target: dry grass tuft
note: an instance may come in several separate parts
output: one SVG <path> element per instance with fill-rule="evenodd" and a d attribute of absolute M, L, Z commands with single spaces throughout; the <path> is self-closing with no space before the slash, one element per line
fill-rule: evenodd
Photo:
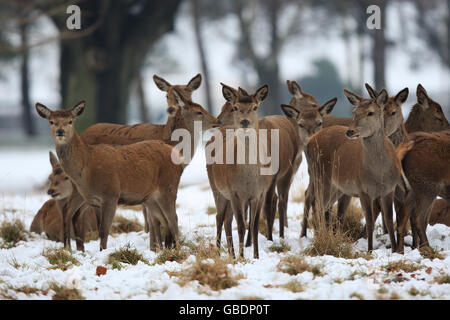
<path fill-rule="evenodd" d="M 55 283 L 51 283 L 50 285 L 50 289 L 54 291 L 55 293 L 52 297 L 53 300 L 84 300 L 85 298 L 78 289 L 74 288 L 70 288 L 65 286 L 59 286 L 59 285 Z"/>
<path fill-rule="evenodd" d="M 435 248 L 433 248 L 429 246 L 424 246 L 419 248 L 419 251 L 424 258 L 427 258 L 431 260 L 438 259 L 443 260 L 444 258 L 444 256 Z"/>
<path fill-rule="evenodd" d="M 1 246 L 3 248 L 11 248 L 16 246 L 18 242 L 27 240 L 26 236 L 27 232 L 22 221 L 16 218 L 13 222 L 7 221 L 3 221 L 0 227 L 0 238 L 2 238 L 3 242 Z"/>
<path fill-rule="evenodd" d="M 217 213 L 217 211 L 216 207 L 212 206 L 208 206 L 206 214 L 207 213 L 208 215 L 212 215 Z"/>
<path fill-rule="evenodd" d="M 73 257 L 71 253 L 65 249 L 61 247 L 62 248 L 50 248 L 45 250 L 42 254 L 54 267 L 51 267 L 51 269 L 60 269 L 64 271 L 70 268 L 74 265 L 80 265 L 79 261 L 74 257 Z"/>
<path fill-rule="evenodd" d="M 122 263 L 130 264 L 135 265 L 140 261 L 145 262 L 143 263 L 150 264 L 136 249 L 132 249 L 129 243 L 112 253 L 108 257 L 108 264 L 110 264 L 114 267 L 112 268 L 121 270 L 123 266 Z"/>
<path fill-rule="evenodd" d="M 434 282 L 438 284 L 450 284 L 450 274 L 444 274 L 442 275 L 434 278 Z"/>
<path fill-rule="evenodd" d="M 419 264 L 414 263 L 410 263 L 406 261 L 402 260 L 392 262 L 382 267 L 388 272 L 397 272 L 402 271 L 407 273 L 411 273 L 419 270 L 424 268 L 424 266 Z"/>
<path fill-rule="evenodd" d="M 321 276 L 322 274 L 321 267 L 317 265 L 312 265 L 305 262 L 304 257 L 300 256 L 292 255 L 288 255 L 290 256 L 283 257 L 280 261 L 277 267 L 278 271 L 286 273 L 290 275 L 296 275 L 305 272 L 305 271 L 313 273 L 314 276 Z"/>
<path fill-rule="evenodd" d="M 291 250 L 291 248 L 285 241 L 281 241 L 280 244 L 273 244 L 268 248 L 270 252 L 284 253 Z"/>
<path fill-rule="evenodd" d="M 129 219 L 121 215 L 116 215 L 114 218 L 113 223 L 111 227 L 111 232 L 112 234 L 116 234 L 134 232 L 138 232 L 144 230 L 144 228 L 136 218 L 134 219 Z"/>
<path fill-rule="evenodd" d="M 343 233 L 354 242 L 364 236 L 365 232 L 365 226 L 361 223 L 361 219 L 363 219 L 364 215 L 361 207 L 357 206 L 354 201 L 353 198 L 344 216 L 341 228 Z M 334 210 L 337 212 L 337 209 Z"/>
<path fill-rule="evenodd" d="M 304 288 L 302 284 L 296 280 L 294 280 L 280 286 L 278 287 L 284 288 L 294 293 L 304 292 Z"/>

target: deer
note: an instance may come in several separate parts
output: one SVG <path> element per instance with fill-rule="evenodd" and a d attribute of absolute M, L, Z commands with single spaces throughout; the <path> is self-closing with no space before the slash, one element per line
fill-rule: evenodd
<path fill-rule="evenodd" d="M 49 177 L 49 184 L 47 193 L 53 198 L 45 202 L 33 219 L 30 229 L 31 232 L 40 233 L 44 232 L 50 240 L 63 242 L 63 213 L 67 206 L 74 187 L 70 179 L 64 172 L 56 156 L 50 150 L 49 154 L 52 171 Z M 97 220 L 94 211 L 89 206 L 85 206 L 79 210 L 84 210 L 81 214 L 81 218 L 77 220 L 77 225 L 73 228 L 84 228 L 82 233 L 89 232 L 94 232 L 98 231 L 97 224 Z M 75 239 L 75 235 L 73 230 L 71 230 L 71 238 Z"/>
<path fill-rule="evenodd" d="M 404 124 L 401 105 L 396 107 L 393 103 L 390 109 L 388 103 L 388 110 L 387 119 L 391 118 L 393 113 L 395 112 L 394 119 L 391 123 L 393 128 L 397 127 L 398 129 L 389 137 L 396 147 L 398 147 L 400 143 L 409 141 L 409 135 L 407 134 L 419 131 L 428 132 L 435 132 L 450 129 L 450 126 L 439 104 L 431 99 L 422 85 L 418 84 L 416 91 L 417 103 L 413 106 L 408 118 Z M 396 212 L 399 213 L 405 196 L 398 188 L 395 195 L 395 204 Z M 376 96 L 377 92 L 366 84 L 367 89 L 371 97 Z M 379 214 L 379 209 L 374 211 L 374 219 L 376 220 Z M 400 219 L 397 214 L 397 222 Z M 384 227 L 385 232 L 386 234 L 386 228 Z"/>
<path fill-rule="evenodd" d="M 160 140 L 170 145 L 176 145 L 177 141 L 172 141 L 172 134 L 175 130 L 180 129 L 188 130 L 191 138 L 191 158 L 185 157 L 185 161 L 189 161 L 194 155 L 196 148 L 195 142 L 199 133 L 195 132 L 194 123 L 197 121 L 201 122 L 203 131 L 219 126 L 218 120 L 214 117 L 200 105 L 191 101 L 192 93 L 200 87 L 202 80 L 201 74 L 197 74 L 185 85 L 173 85 L 161 77 L 154 75 L 153 79 L 156 85 L 161 91 L 166 92 L 168 121 L 164 125 L 156 124 L 118 125 L 118 124 L 101 123 L 95 124 L 86 129 L 81 135 L 81 139 L 88 144 L 97 144 L 101 143 L 117 145 L 128 144 L 148 140 Z M 166 231 L 166 244 L 171 242 L 171 233 Z M 145 232 L 149 231 L 148 221 L 145 218 Z"/>
<path fill-rule="evenodd" d="M 150 249 L 155 250 L 162 247 L 159 231 L 155 227 L 156 220 L 169 230 L 178 244 L 178 224 L 176 212 L 176 200 L 179 182 L 184 168 L 183 158 L 176 148 L 156 140 L 138 142 L 130 145 L 114 146 L 104 144 L 92 145 L 84 143 L 74 128 L 75 121 L 83 112 L 86 105 L 85 101 L 81 101 L 69 110 L 61 110 L 53 111 L 39 102 L 35 105 L 38 115 L 48 120 L 51 134 L 61 166 L 64 171 L 73 183 L 77 191 L 72 193 L 64 221 L 64 244 L 66 248 L 70 248 L 70 220 L 75 224 L 77 218 L 75 214 L 82 205 L 86 204 L 92 207 L 96 215 L 100 240 L 100 250 L 106 249 L 109 232 L 115 213 L 118 204 L 131 205 L 141 204 L 145 207 L 148 220 L 151 228 Z M 75 229 L 77 250 L 84 251 L 83 236 Z"/>
<path fill-rule="evenodd" d="M 439 224 L 443 224 L 449 226 L 450 226 L 450 201 L 449 201 L 445 199 L 436 199 L 434 203 L 430 214 L 429 223 L 431 225 Z"/>
<path fill-rule="evenodd" d="M 383 217 L 387 226 L 393 251 L 397 250 L 392 218 L 392 207 L 394 191 L 397 185 L 404 185 L 401 173 L 401 164 L 395 152 L 395 147 L 386 135 L 384 121 L 384 108 L 389 96 L 384 88 L 375 99 L 366 99 L 344 88 L 344 93 L 349 101 L 355 108 L 353 112 L 354 116 L 352 122 L 348 127 L 342 126 L 332 126 L 315 133 L 308 141 L 305 152 L 307 157 L 310 179 L 305 206 L 304 218 L 308 216 L 309 207 L 312 203 L 318 208 L 322 208 L 325 213 L 329 212 L 334 202 L 344 195 L 352 197 L 359 197 L 366 220 L 366 231 L 368 239 L 368 251 L 373 250 L 373 223 L 372 214 L 374 201 L 378 200 L 381 206 Z"/>
<path fill-rule="evenodd" d="M 266 195 L 266 201 L 263 206 L 268 228 L 267 233 L 267 239 L 273 242 L 273 237 L 272 233 L 277 203 L 280 217 L 280 238 L 284 238 L 284 229 L 287 213 L 287 203 L 290 186 L 295 175 L 302 160 L 302 150 L 307 138 L 303 130 L 298 130 L 296 120 L 290 119 L 277 115 L 272 115 L 259 119 L 259 125 L 263 127 L 279 130 L 279 139 L 284 142 L 279 144 L 279 168 Z M 223 106 L 220 114 L 218 118 L 223 125 L 233 125 L 233 105 L 227 101 Z M 320 126 L 321 120 L 306 113 L 305 117 L 308 129 L 311 127 L 316 128 L 316 125 Z M 217 233 L 218 245 L 220 245 L 220 238 L 223 221 L 223 217 L 217 215 L 218 235 Z M 288 114 L 293 118 L 297 119 L 299 112 L 293 107 L 286 105 L 285 110 L 292 110 Z M 331 112 L 336 100 L 333 100 L 321 109 Z M 249 96 L 247 92 L 240 87 L 239 90 L 235 90 L 235 95 Z M 246 246 L 250 246 L 251 236 L 251 230 L 249 227 Z M 214 187 L 214 183 L 210 178 L 210 183 L 212 187 L 215 198 L 219 196 Z M 313 113 L 321 118 L 320 113 L 313 109 L 311 113 Z M 227 210 L 231 210 L 231 207 L 225 203 L 220 205 L 226 206 Z M 228 86 L 229 90 L 234 90 L 234 89 Z M 295 121 L 295 126 L 291 123 Z M 275 192 L 275 187 L 277 190 L 277 195 Z M 221 202 L 216 199 L 216 203 Z"/>
<path fill-rule="evenodd" d="M 421 247 L 429 245 L 428 239 L 426 235 L 426 230 L 432 208 L 438 195 L 446 201 L 450 201 L 450 167 L 449 163 L 450 155 L 450 130 L 429 133 L 423 132 L 416 132 L 409 135 L 410 141 L 413 145 L 404 155 L 402 162 L 403 169 L 411 187 L 406 193 L 399 220 L 397 224 L 397 231 L 398 239 L 397 252 L 402 253 L 404 249 L 404 238 L 406 231 L 406 224 L 409 218 L 411 218 L 411 226 L 413 233 L 413 248 Z"/>
<path fill-rule="evenodd" d="M 234 251 L 230 226 L 232 217 L 226 216 L 225 208 L 227 203 L 231 206 L 231 210 L 237 222 L 239 239 L 239 256 L 244 258 L 244 246 L 245 226 L 244 219 L 245 207 L 248 206 L 250 213 L 250 226 L 252 235 L 253 255 L 255 259 L 259 258 L 258 241 L 258 225 L 259 217 L 267 191 L 273 179 L 272 175 L 261 175 L 262 164 L 260 154 L 260 123 L 257 112 L 260 104 L 267 97 L 269 89 L 267 85 L 260 86 L 253 95 L 246 95 L 244 89 L 239 92 L 223 84 L 222 89 L 223 96 L 232 106 L 234 123 L 232 127 L 225 126 L 217 129 L 222 135 L 223 142 L 221 146 L 224 151 L 222 156 L 234 151 L 234 161 L 228 163 L 224 158 L 221 164 L 215 161 L 211 163 L 207 162 L 207 171 L 214 192 L 219 193 L 223 201 L 216 203 L 218 216 L 224 218 L 229 253 L 234 257 Z M 237 134 L 227 134 L 226 130 L 230 128 L 253 132 L 256 136 L 258 148 L 256 164 L 250 163 L 249 158 L 250 147 L 247 138 L 244 143 L 245 149 L 245 163 L 238 163 L 237 158 L 242 150 L 238 149 Z M 209 157 L 208 148 L 215 139 L 209 141 L 205 150 L 207 160 Z M 271 136 L 268 135 L 267 149 L 270 150 Z M 234 150 L 230 151 L 231 146 Z"/>

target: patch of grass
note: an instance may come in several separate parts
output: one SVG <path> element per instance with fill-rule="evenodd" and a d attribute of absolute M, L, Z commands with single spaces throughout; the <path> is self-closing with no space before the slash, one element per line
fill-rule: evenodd
<path fill-rule="evenodd" d="M 386 294 L 388 293 L 388 289 L 384 287 L 381 287 L 376 291 L 380 294 Z"/>
<path fill-rule="evenodd" d="M 357 241 L 359 239 L 364 236 L 365 230 L 365 226 L 361 222 L 362 217 L 363 219 L 363 214 L 362 210 L 359 206 L 355 205 L 353 199 L 352 200 L 344 216 L 341 228 L 343 233 L 353 242 Z"/>
<path fill-rule="evenodd" d="M 294 255 L 290 255 L 281 259 L 277 267 L 278 271 L 290 274 L 291 275 L 296 275 L 305 272 L 305 271 L 313 273 L 314 276 L 321 276 L 322 274 L 321 267 L 317 265 L 312 265 L 305 262 L 303 257 Z"/>
<path fill-rule="evenodd" d="M 189 250 L 183 249 L 185 248 L 181 246 L 177 246 L 174 248 L 166 248 L 162 250 L 154 260 L 154 264 L 163 264 L 168 261 L 175 261 L 179 263 L 181 263 L 185 261 L 189 256 L 190 255 Z"/>
<path fill-rule="evenodd" d="M 122 263 L 130 264 L 135 265 L 140 261 L 145 262 L 143 263 L 150 264 L 135 248 L 131 249 L 131 244 L 126 244 L 126 245 L 112 253 L 108 257 L 108 264 L 110 264 L 114 267 L 112 268 L 121 270 L 123 266 Z"/>
<path fill-rule="evenodd" d="M 18 242 L 27 240 L 26 238 L 27 232 L 22 221 L 16 218 L 13 222 L 7 221 L 3 221 L 0 227 L 0 236 L 3 240 L 1 247 L 4 248 L 11 248 L 16 246 Z"/>
<path fill-rule="evenodd" d="M 411 287 L 409 291 L 408 292 L 410 295 L 415 296 L 419 295 L 420 293 L 420 291 L 414 287 Z"/>
<path fill-rule="evenodd" d="M 78 289 L 74 288 L 70 288 L 65 286 L 59 286 L 59 285 L 55 283 L 51 283 L 50 285 L 50 289 L 54 291 L 55 293 L 52 297 L 53 300 L 84 300 L 85 298 Z"/>
<path fill-rule="evenodd" d="M 116 215 L 114 218 L 111 228 L 111 232 L 112 234 L 116 234 L 134 232 L 138 232 L 144 230 L 144 228 L 135 217 L 135 219 L 129 219 L 121 215 Z"/>
<path fill-rule="evenodd" d="M 450 274 L 445 274 L 434 278 L 434 282 L 438 284 L 450 284 Z"/>
<path fill-rule="evenodd" d="M 392 262 L 382 267 L 388 272 L 396 272 L 403 271 L 407 273 L 411 273 L 419 270 L 424 268 L 424 266 L 419 264 L 414 263 L 410 263 L 406 261 L 402 260 Z"/>
<path fill-rule="evenodd" d="M 180 278 L 177 282 L 181 287 L 192 281 L 198 281 L 202 286 L 207 286 L 212 290 L 216 291 L 230 288 L 238 285 L 238 281 L 244 277 L 239 274 L 234 274 L 228 267 L 231 258 L 223 258 L 219 256 L 215 259 L 211 261 L 210 259 L 205 260 L 198 256 L 196 256 L 196 260 L 186 269 L 180 272 L 167 272 L 172 276 L 176 276 Z"/>
<path fill-rule="evenodd" d="M 216 214 L 217 212 L 217 211 L 216 207 L 212 206 L 208 206 L 206 214 L 207 213 L 209 215 Z"/>
<path fill-rule="evenodd" d="M 285 241 L 281 241 L 280 244 L 273 244 L 267 249 L 272 252 L 283 253 L 291 250 L 291 248 Z"/>
<path fill-rule="evenodd" d="M 389 299 L 393 300 L 397 300 L 401 299 L 401 296 L 396 292 L 392 292 L 390 297 Z"/>
<path fill-rule="evenodd" d="M 74 257 L 72 255 L 70 252 L 63 248 L 50 248 L 45 250 L 42 254 L 45 258 L 46 257 L 49 262 L 49 263 L 53 265 L 52 269 L 60 269 L 64 271 L 65 271 L 70 268 L 74 265 L 80 265 L 79 261 Z"/>
<path fill-rule="evenodd" d="M 443 260 L 444 258 L 444 256 L 435 248 L 433 248 L 429 246 L 419 247 L 419 251 L 424 258 L 427 258 L 431 260 L 438 259 Z"/>
<path fill-rule="evenodd" d="M 350 295 L 350 298 L 356 298 L 360 300 L 364 300 L 364 298 L 361 294 L 354 292 Z"/>
<path fill-rule="evenodd" d="M 286 289 L 294 293 L 304 292 L 304 288 L 303 285 L 299 282 L 295 280 L 294 280 L 280 286 L 281 287 Z"/>

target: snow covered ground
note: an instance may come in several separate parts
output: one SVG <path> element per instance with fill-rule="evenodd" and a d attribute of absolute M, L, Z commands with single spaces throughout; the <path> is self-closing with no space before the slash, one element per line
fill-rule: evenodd
<path fill-rule="evenodd" d="M 344 259 L 331 256 L 305 257 L 303 261 L 320 269 L 320 275 L 307 271 L 295 275 L 280 272 L 277 266 L 282 258 L 291 255 L 299 256 L 311 243 L 312 229 L 307 239 L 299 239 L 303 209 L 303 203 L 290 201 L 288 211 L 289 227 L 286 233 L 286 243 L 291 247 L 289 251 L 282 253 L 272 252 L 269 248 L 274 244 L 259 234 L 260 260 L 253 259 L 253 248 L 245 248 L 245 261 L 227 265 L 231 272 L 242 276 L 237 286 L 221 290 L 213 290 L 193 280 L 182 287 L 173 272 L 186 270 L 195 260 L 193 254 L 181 264 L 173 261 L 152 265 L 159 254 L 149 251 L 149 235 L 143 231 L 120 234 L 108 237 L 108 249 L 100 252 L 98 239 L 88 242 L 84 253 L 74 251 L 73 255 L 80 263 L 64 271 L 54 268 L 42 254 L 47 248 L 60 248 L 62 244 L 47 240 L 45 235 L 31 234 L 26 241 L 21 241 L 16 247 L 0 249 L 0 293 L 7 297 L 19 299 L 51 299 L 55 291 L 47 290 L 51 283 L 77 288 L 85 299 L 361 299 L 450 299 L 450 287 L 448 276 L 450 272 L 450 228 L 443 225 L 428 226 L 428 233 L 431 246 L 441 251 L 443 259 L 424 259 L 417 250 L 406 247 L 404 255 L 394 254 L 385 245 L 389 243 L 387 235 L 382 235 L 380 219 L 378 221 L 372 259 Z M 48 150 L 38 149 L 25 152 L 0 150 L 0 224 L 6 220 L 21 219 L 28 229 L 36 212 L 48 198 L 44 191 L 37 191 L 31 187 L 44 183 L 49 171 Z M 199 151 L 184 173 L 177 201 L 180 232 L 185 241 L 215 243 L 215 214 L 208 214 L 208 207 L 214 207 L 214 201 L 207 179 L 203 153 Z M 108 255 L 128 244 L 136 249 L 150 264 L 139 262 L 135 265 L 125 265 L 121 270 L 115 269 L 108 262 Z M 290 200 L 306 186 L 309 181 L 304 161 L 292 187 Z M 414 271 L 390 270 L 387 266 L 397 261 L 420 266 Z M 143 221 L 142 213 L 129 209 L 119 209 L 117 214 Z M 361 239 L 354 244 L 355 250 L 363 252 L 367 249 L 367 240 Z M 294 281 L 301 286 L 301 290 L 290 290 L 282 286 Z M 46 290 L 28 294 L 15 289 L 25 287 Z M 275 221 L 274 243 L 279 244 L 278 221 Z M 107 269 L 106 275 L 96 276 L 96 269 L 100 265 Z M 234 248 L 238 248 L 236 225 L 233 224 Z M 447 283 L 440 284 L 436 279 L 444 279 L 447 274 Z M 406 243 L 411 244 L 411 237 L 407 236 Z"/>

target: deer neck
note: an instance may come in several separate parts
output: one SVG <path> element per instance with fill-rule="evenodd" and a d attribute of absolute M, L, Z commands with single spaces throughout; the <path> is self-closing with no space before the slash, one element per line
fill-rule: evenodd
<path fill-rule="evenodd" d="M 87 146 L 84 144 L 76 132 L 74 132 L 72 139 L 65 144 L 60 145 L 56 145 L 56 151 L 62 167 L 65 173 L 75 182 L 79 179 L 84 168 L 84 165 L 87 152 L 86 151 Z"/>
<path fill-rule="evenodd" d="M 385 135 L 383 127 L 371 136 L 362 139 L 362 148 L 363 166 L 365 170 L 371 171 L 375 174 L 378 175 L 384 171 L 390 169 L 390 164 L 394 162 L 392 158 L 388 152 L 386 148 L 386 144 Z"/>
<path fill-rule="evenodd" d="M 390 136 L 389 137 L 395 147 L 398 147 L 400 143 L 404 142 L 407 138 L 407 132 L 405 126 L 406 125 L 402 122 L 401 126 Z"/>

